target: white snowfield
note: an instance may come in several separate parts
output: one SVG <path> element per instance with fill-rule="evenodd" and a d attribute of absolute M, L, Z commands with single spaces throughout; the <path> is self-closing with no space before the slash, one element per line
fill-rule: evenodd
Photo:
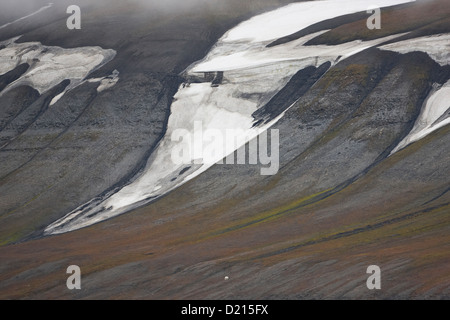
<path fill-rule="evenodd" d="M 226 42 L 248 42 L 252 43 L 259 42 L 270 42 L 277 39 L 294 33 L 316 23 L 344 15 L 368 10 L 369 8 L 374 7 L 382 8 L 415 1 L 405 0 L 325 0 L 323 1 L 311 1 L 294 3 L 273 11 L 256 16 L 242 23 L 225 34 L 221 41 Z"/>
<path fill-rule="evenodd" d="M 204 59 L 190 66 L 184 73 L 191 76 L 202 76 L 204 72 L 213 72 L 224 71 L 223 83 L 213 88 L 210 83 L 197 83 L 183 84 L 179 89 L 171 106 L 171 111 L 166 134 L 148 161 L 145 169 L 128 184 L 119 190 L 114 191 L 99 200 L 95 199 L 85 205 L 81 206 L 46 228 L 46 234 L 59 234 L 82 228 L 118 215 L 158 198 L 197 176 L 248 142 L 267 130 L 281 118 L 283 114 L 261 127 L 254 127 L 253 112 L 264 105 L 287 84 L 294 74 L 308 66 L 318 66 L 328 61 L 333 64 L 364 50 L 400 36 L 401 34 L 366 42 L 356 41 L 334 46 L 304 46 L 304 43 L 323 32 L 308 35 L 300 39 L 267 49 L 267 44 L 278 38 L 292 34 L 314 23 L 346 14 L 367 10 L 369 6 L 389 6 L 411 1 L 393 1 L 332 0 L 296 3 L 261 15 L 242 23 L 225 34 L 215 45 Z M 188 137 L 196 137 L 196 127 L 194 123 L 200 122 L 204 130 L 213 130 L 223 133 L 231 129 L 241 130 L 240 134 L 235 136 L 236 142 L 235 146 L 224 148 L 223 153 L 218 153 L 213 161 L 191 157 L 192 163 L 183 165 L 173 162 L 172 151 L 180 147 Z M 172 135 L 179 129 L 184 129 L 187 135 L 181 139 L 172 139 Z M 203 141 L 203 148 L 214 146 L 217 141 Z"/>
<path fill-rule="evenodd" d="M 49 90 L 64 80 L 69 79 L 70 83 L 65 92 L 72 89 L 82 83 L 89 74 L 113 59 L 117 53 L 114 50 L 97 47 L 86 47 L 69 49 L 65 49 L 54 46 L 44 46 L 38 42 L 15 43 L 21 37 L 19 37 L 0 43 L 0 44 L 6 47 L 0 51 L 0 75 L 4 74 L 12 70 L 22 63 L 27 63 L 31 66 L 21 77 L 7 86 L 0 94 L 0 97 L 9 90 L 18 86 L 27 85 L 33 87 L 41 94 Z M 64 93 L 54 98 L 51 104 L 55 103 Z"/>
<path fill-rule="evenodd" d="M 331 62 L 333 65 L 340 57 L 339 61 L 356 54 L 364 50 L 403 35 L 399 34 L 369 41 L 354 40 L 354 41 L 332 46 L 325 45 L 303 46 L 306 42 L 327 31 L 318 32 L 284 44 L 268 48 L 262 45 L 261 47 L 250 46 L 247 50 L 229 54 L 225 54 L 228 48 L 223 48 L 228 44 L 223 44 L 214 48 L 203 61 L 193 67 L 191 73 L 197 73 L 219 71 L 237 71 L 242 69 L 241 72 L 245 73 L 247 69 L 276 64 L 283 62 L 291 62 L 293 71 L 297 71 L 308 66 L 318 66 L 326 62 Z"/>

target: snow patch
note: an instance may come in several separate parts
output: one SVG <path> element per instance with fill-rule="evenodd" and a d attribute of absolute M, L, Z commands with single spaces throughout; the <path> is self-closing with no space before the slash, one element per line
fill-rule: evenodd
<path fill-rule="evenodd" d="M 89 79 L 86 81 L 93 83 L 98 82 L 100 83 L 97 89 L 97 92 L 101 92 L 111 88 L 119 81 L 119 71 L 115 70 L 114 70 L 110 76 L 108 76 L 100 78 L 95 78 Z"/>
<path fill-rule="evenodd" d="M 357 40 L 333 46 L 324 45 L 304 46 L 303 44 L 326 31 L 322 31 L 301 38 L 282 45 L 267 48 L 264 46 L 249 46 L 246 48 L 240 45 L 240 51 L 232 54 L 227 54 L 229 48 L 224 48 L 227 44 L 218 45 L 211 51 L 205 59 L 193 67 L 191 72 L 196 73 L 218 71 L 229 71 L 242 69 L 253 68 L 290 61 L 295 65 L 297 70 L 311 66 L 318 66 L 326 62 L 331 62 L 332 64 L 340 58 L 340 61 L 367 49 L 405 34 L 399 34 L 368 41 Z"/>
<path fill-rule="evenodd" d="M 58 102 L 62 97 L 65 93 L 67 91 L 64 91 L 54 97 L 51 101 L 49 105 L 51 106 Z"/>
<path fill-rule="evenodd" d="M 0 75 L 12 70 L 22 63 L 27 63 L 31 66 L 21 77 L 7 86 L 0 94 L 0 96 L 9 90 L 22 85 L 28 85 L 37 90 L 41 94 L 51 89 L 65 79 L 69 79 L 70 83 L 65 92 L 72 89 L 77 86 L 92 72 L 113 59 L 116 54 L 114 50 L 97 47 L 86 47 L 69 49 L 65 49 L 54 46 L 44 46 L 39 42 L 14 43 L 19 38 L 17 38 L 0 43 L 6 47 L 0 51 Z M 63 96 L 59 95 L 52 100 L 53 104 Z M 107 88 L 107 82 L 102 85 Z"/>
<path fill-rule="evenodd" d="M 431 133 L 441 128 L 450 123 L 450 117 L 447 115 L 450 110 L 450 79 L 442 86 L 435 85 L 435 89 L 430 94 L 426 100 L 425 105 L 411 132 L 407 135 L 391 153 L 392 155 L 412 143 L 422 139 Z"/>
<path fill-rule="evenodd" d="M 411 131 L 397 146 L 391 153 L 391 155 L 411 144 L 422 139 L 431 133 L 450 123 L 450 118 L 444 115 L 449 112 L 450 105 L 450 79 L 442 86 L 435 84 L 434 89 L 429 95 L 425 102 L 420 115 Z M 427 36 L 401 41 L 379 47 L 380 49 L 392 51 L 404 54 L 411 52 L 419 51 L 427 53 L 430 57 L 442 66 L 450 65 L 450 33 Z"/>
<path fill-rule="evenodd" d="M 310 1 L 291 4 L 276 10 L 256 16 L 242 23 L 226 33 L 223 39 L 224 42 L 267 42 L 292 34 L 318 22 L 344 15 L 363 11 L 367 11 L 369 7 L 386 7 L 415 1 L 405 0 L 372 0 L 369 2 L 366 0 L 327 0 L 323 1 Z"/>

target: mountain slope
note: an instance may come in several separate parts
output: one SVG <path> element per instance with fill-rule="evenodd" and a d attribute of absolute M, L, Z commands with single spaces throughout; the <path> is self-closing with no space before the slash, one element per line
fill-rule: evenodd
<path fill-rule="evenodd" d="M 243 19 L 231 14 L 238 4 L 230 4 L 228 16 L 212 22 L 218 29 L 194 49 L 179 51 L 180 42 L 190 47 L 187 33 L 197 40 L 198 32 L 186 29 L 188 23 L 209 33 L 211 25 L 200 23 L 185 13 L 162 25 L 140 40 L 162 43 L 158 48 L 171 47 L 174 56 L 154 52 L 143 44 L 120 47 L 101 45 L 117 51 L 117 57 L 95 73 L 95 77 L 107 76 L 119 69 L 120 79 L 111 90 L 97 93 L 97 83 L 85 83 L 68 92 L 52 107 L 48 106 L 51 99 L 65 88 L 65 82 L 41 96 L 32 88 L 24 86 L 11 90 L 0 99 L 4 127 L 16 122 L 15 130 L 24 131 L 0 152 L 7 166 L 3 166 L 0 236 L 4 245 L 0 249 L 0 298 L 32 298 L 84 299 L 88 298 L 209 299 L 447 299 L 450 295 L 449 155 L 450 129 L 445 125 L 402 148 L 396 148 L 418 123 L 431 96 L 450 79 L 450 67 L 413 45 L 401 54 L 383 45 L 428 35 L 450 33 L 450 25 L 435 8 L 446 8 L 445 1 L 426 1 L 387 9 L 386 28 L 372 34 L 359 25 L 366 23 L 360 14 L 326 22 L 324 26 L 333 30 L 315 36 L 304 45 L 294 44 L 304 36 L 301 30 L 267 42 L 269 52 L 276 53 L 275 48 L 297 48 L 323 44 L 340 44 L 359 39 L 380 40 L 369 48 L 315 67 L 301 67 L 252 115 L 256 126 L 280 117 L 268 130 L 280 130 L 280 169 L 274 176 L 260 175 L 261 165 L 215 165 L 158 199 L 123 214 L 89 227 L 55 236 L 43 237 L 44 228 L 73 209 L 107 190 L 119 189 L 141 169 L 163 135 L 172 98 L 183 82 L 182 73 L 191 63 L 207 56 L 200 64 L 212 61 L 221 48 L 213 47 L 208 57 L 207 51 L 223 33 Z M 66 267 L 72 264 L 80 265 L 82 272 L 83 290 L 72 292 L 65 287 Z M 374 263 L 382 269 L 382 290 L 368 291 L 366 268 Z M 425 8 L 431 9 L 416 23 L 402 23 L 402 17 Z M 21 75 L 26 65 L 0 79 L 6 82 Z M 38 30 L 20 41 L 44 41 Z M 446 121 L 449 113 L 443 109 L 438 121 Z M 173 40 L 174 30 L 183 30 L 179 40 Z M 81 46 L 94 45 L 88 41 L 71 43 Z M 65 45 L 54 40 L 45 45 Z M 249 10 L 256 14 L 262 7 Z"/>
<path fill-rule="evenodd" d="M 139 172 L 163 135 L 170 111 L 169 107 L 173 96 L 183 80 L 178 74 L 189 65 L 202 57 L 222 33 L 248 15 L 280 2 L 269 1 L 251 6 L 233 3 L 222 10 L 217 10 L 213 7 L 196 10 L 196 6 L 184 8 L 169 13 L 156 6 L 143 7 L 137 3 L 128 6 L 119 1 L 109 7 L 109 11 L 100 3 L 96 6 L 87 1 L 81 4 L 83 23 L 81 31 L 68 30 L 65 21 L 68 2 L 57 2 L 50 8 L 18 25 L 13 24 L 0 30 L 0 40 L 5 40 L 24 32 L 18 43 L 41 42 L 46 46 L 69 48 L 95 46 L 116 51 L 117 55 L 107 64 L 89 75 L 89 79 L 109 76 L 118 69 L 120 80 L 112 90 L 97 92 L 98 83 L 84 82 L 67 93 L 51 106 L 52 100 L 68 85 L 63 81 L 57 86 L 38 97 L 28 86 L 21 86 L 2 94 L 0 110 L 8 110 L 3 121 L 9 123 L 11 130 L 1 130 L 0 137 L 3 148 L 0 154 L 2 164 L 0 171 L 2 200 L 0 204 L 0 244 L 10 243 L 41 233 L 48 225 L 89 200 L 125 184 Z M 19 94 L 24 94 L 31 98 L 15 100 Z M 22 72 L 25 66 L 18 66 L 13 72 Z"/>

